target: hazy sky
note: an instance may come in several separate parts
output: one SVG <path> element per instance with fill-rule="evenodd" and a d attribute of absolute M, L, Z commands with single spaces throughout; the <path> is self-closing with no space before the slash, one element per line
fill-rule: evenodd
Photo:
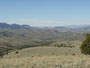
<path fill-rule="evenodd" d="M 10 23 L 24 24 L 28 24 L 34 26 L 55 26 L 70 25 L 75 25 L 86 24 L 90 24 L 90 0 L 0 0 L 0 22 L 6 22 L 12 24 Z"/>

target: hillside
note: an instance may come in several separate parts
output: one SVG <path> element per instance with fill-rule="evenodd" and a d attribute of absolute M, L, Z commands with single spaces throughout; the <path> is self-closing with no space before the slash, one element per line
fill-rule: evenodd
<path fill-rule="evenodd" d="M 20 50 L 26 48 L 34 47 L 43 46 L 55 46 L 50 44 L 55 43 L 58 41 L 77 41 L 75 40 L 81 41 L 83 40 L 85 36 L 85 32 L 80 31 L 82 32 L 76 31 L 72 31 L 72 28 L 64 27 L 56 27 L 52 28 L 46 27 L 41 28 L 39 27 L 32 27 L 28 25 L 27 26 L 15 24 L 12 24 L 0 23 L 0 52 L 6 54 L 14 50 Z M 66 48 L 67 47 L 66 45 L 68 44 L 65 44 Z M 61 45 L 61 44 L 57 44 L 60 45 Z M 61 43 L 63 44 L 65 43 Z"/>
<path fill-rule="evenodd" d="M 29 26 L 28 28 L 24 27 L 26 28 L 21 27 L 24 25 L 13 24 L 11 25 L 7 24 L 2 26 L 0 23 L 1 27 L 0 28 L 0 57 L 3 59 L 0 59 L 0 68 L 13 68 L 11 67 L 20 68 L 43 68 L 51 68 L 49 67 L 56 68 L 60 67 L 63 68 L 67 67 L 72 68 L 78 68 L 82 66 L 81 64 L 83 64 L 84 67 L 83 59 L 85 59 L 86 63 L 87 62 L 89 61 L 83 57 L 79 48 L 81 44 L 81 42 L 84 38 L 87 31 L 86 32 L 80 31 L 78 31 L 75 27 L 74 29 L 66 27 L 56 27 L 52 28 L 46 27 L 41 28 L 39 27 L 33 27 Z M 64 56 L 68 56 L 68 58 L 66 57 Z M 16 63 L 20 62 L 19 63 L 19 64 Z M 87 64 L 86 64 L 87 66 L 89 65 Z M 77 60 L 80 59 L 82 60 Z M 33 62 L 28 62 L 31 61 Z M 62 64 L 57 64 L 60 63 Z M 87 58 L 89 58 L 88 56 Z M 55 63 L 54 61 L 55 59 Z"/>

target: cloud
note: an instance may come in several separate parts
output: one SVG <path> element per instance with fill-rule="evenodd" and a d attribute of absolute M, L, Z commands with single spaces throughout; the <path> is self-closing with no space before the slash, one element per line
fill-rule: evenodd
<path fill-rule="evenodd" d="M 65 22 L 64 21 L 52 20 L 47 20 L 35 19 L 23 19 L 20 21 L 24 24 L 27 23 L 25 24 L 29 24 L 33 26 L 41 26 L 39 27 L 46 26 L 53 26 L 64 25 Z"/>

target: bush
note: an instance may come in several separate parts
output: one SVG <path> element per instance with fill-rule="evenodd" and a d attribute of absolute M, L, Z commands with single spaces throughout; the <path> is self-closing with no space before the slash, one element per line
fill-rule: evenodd
<path fill-rule="evenodd" d="M 4 49 L 0 48 L 0 58 L 3 58 L 4 54 L 3 50 Z"/>
<path fill-rule="evenodd" d="M 86 34 L 85 40 L 83 41 L 81 47 L 80 45 L 81 53 L 85 54 L 89 54 L 90 56 L 90 34 Z"/>

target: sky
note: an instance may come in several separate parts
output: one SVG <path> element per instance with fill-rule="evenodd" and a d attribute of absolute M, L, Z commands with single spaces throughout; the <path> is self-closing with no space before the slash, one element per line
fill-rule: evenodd
<path fill-rule="evenodd" d="M 61 26 L 76 25 L 81 25 L 90 24 L 90 0 L 0 0 L 0 22 L 5 22 L 11 24 L 28 24 L 32 26 L 37 26 L 42 27 L 49 26 L 53 27 L 54 26 Z"/>

